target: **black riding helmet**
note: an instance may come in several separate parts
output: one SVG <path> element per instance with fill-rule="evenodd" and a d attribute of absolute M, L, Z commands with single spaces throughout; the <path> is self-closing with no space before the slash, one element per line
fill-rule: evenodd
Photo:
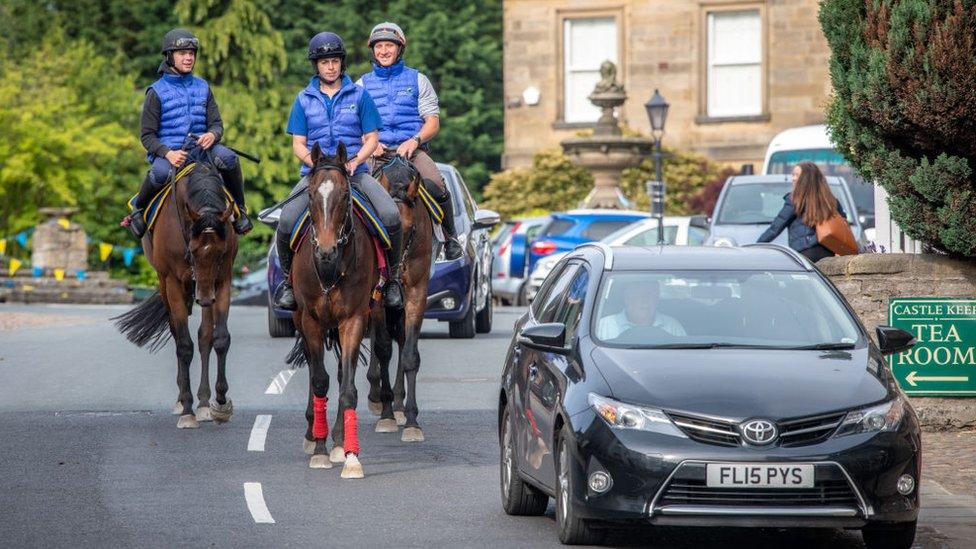
<path fill-rule="evenodd" d="M 173 51 L 180 50 L 190 50 L 197 51 L 199 47 L 199 41 L 190 31 L 180 28 L 176 28 L 166 33 L 163 38 L 162 43 L 161 54 L 166 55 Z"/>
<path fill-rule="evenodd" d="M 325 58 L 341 58 L 341 63 L 340 74 L 344 74 L 346 69 L 345 58 L 346 60 L 346 51 L 342 38 L 337 34 L 330 32 L 320 32 L 311 38 L 308 47 L 308 58 L 312 65 L 313 69 L 317 75 L 317 60 Z"/>

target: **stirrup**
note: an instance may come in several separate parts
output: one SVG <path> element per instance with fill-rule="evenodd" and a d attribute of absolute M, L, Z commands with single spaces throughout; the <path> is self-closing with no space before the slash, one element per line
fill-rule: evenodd
<path fill-rule="evenodd" d="M 127 228 L 134 235 L 137 240 L 141 239 L 146 234 L 147 226 L 143 218 L 143 209 L 135 209 L 128 215 L 124 217 L 120 225 Z"/>
<path fill-rule="evenodd" d="M 289 310 L 296 310 L 297 306 L 292 286 L 286 279 L 278 288 L 275 294 L 274 301 L 274 305 L 280 309 Z"/>
<path fill-rule="evenodd" d="M 463 250 L 457 239 L 453 237 L 446 237 L 444 245 L 444 251 L 445 259 L 449 260 L 453 260 L 457 259 L 463 255 Z"/>
<path fill-rule="evenodd" d="M 388 280 L 384 289 L 383 296 L 384 306 L 395 309 L 399 309 L 404 308 L 402 288 L 398 280 Z"/>
<path fill-rule="evenodd" d="M 233 224 L 234 229 L 236 233 L 240 235 L 244 235 L 248 233 L 253 229 L 253 225 L 247 215 L 242 212 L 239 217 L 236 218 Z"/>

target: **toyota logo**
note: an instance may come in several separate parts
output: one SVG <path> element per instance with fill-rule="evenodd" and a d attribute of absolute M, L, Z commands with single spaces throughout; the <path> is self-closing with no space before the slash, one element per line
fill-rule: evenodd
<path fill-rule="evenodd" d="M 767 420 L 757 419 L 743 423 L 740 427 L 742 435 L 747 442 L 753 445 L 765 445 L 773 442 L 776 438 L 778 433 L 775 424 Z"/>

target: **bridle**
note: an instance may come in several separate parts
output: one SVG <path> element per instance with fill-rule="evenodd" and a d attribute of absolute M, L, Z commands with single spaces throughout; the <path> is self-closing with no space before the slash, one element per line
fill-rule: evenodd
<path fill-rule="evenodd" d="M 324 162 L 315 166 L 308 174 L 309 180 L 318 172 L 330 170 L 339 172 L 347 181 L 345 217 L 335 244 L 335 250 L 336 260 L 323 268 L 320 262 L 315 260 L 319 256 L 323 255 L 317 241 L 315 223 L 310 224 L 310 237 L 312 241 L 313 249 L 312 260 L 321 288 L 326 295 L 337 286 L 345 275 L 345 269 L 341 268 L 345 248 L 354 233 L 355 229 L 352 218 L 352 195 L 350 185 L 349 175 L 344 166 L 330 162 Z M 353 255 L 347 263 L 355 265 L 355 247 L 352 247 Z M 323 209 L 328 205 L 323 204 Z"/>

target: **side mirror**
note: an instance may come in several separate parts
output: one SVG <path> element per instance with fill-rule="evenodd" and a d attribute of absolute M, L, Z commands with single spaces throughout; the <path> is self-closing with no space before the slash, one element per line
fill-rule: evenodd
<path fill-rule="evenodd" d="M 915 337 L 910 333 L 900 329 L 889 326 L 876 326 L 876 332 L 880 350 L 883 355 L 890 355 L 911 349 L 915 345 L 916 341 Z"/>
<path fill-rule="evenodd" d="M 689 222 L 690 226 L 700 228 L 707 230 L 709 229 L 709 224 L 707 216 L 703 215 L 695 215 L 690 218 Z"/>
<path fill-rule="evenodd" d="M 479 229 L 486 229 L 492 227 L 500 222 L 500 216 L 496 211 L 485 209 L 480 209 L 475 212 L 474 221 L 474 228 Z"/>
<path fill-rule="evenodd" d="M 561 323 L 545 323 L 523 329 L 519 335 L 519 343 L 531 348 L 553 353 L 566 354 L 571 350 L 565 347 L 566 326 Z"/>

